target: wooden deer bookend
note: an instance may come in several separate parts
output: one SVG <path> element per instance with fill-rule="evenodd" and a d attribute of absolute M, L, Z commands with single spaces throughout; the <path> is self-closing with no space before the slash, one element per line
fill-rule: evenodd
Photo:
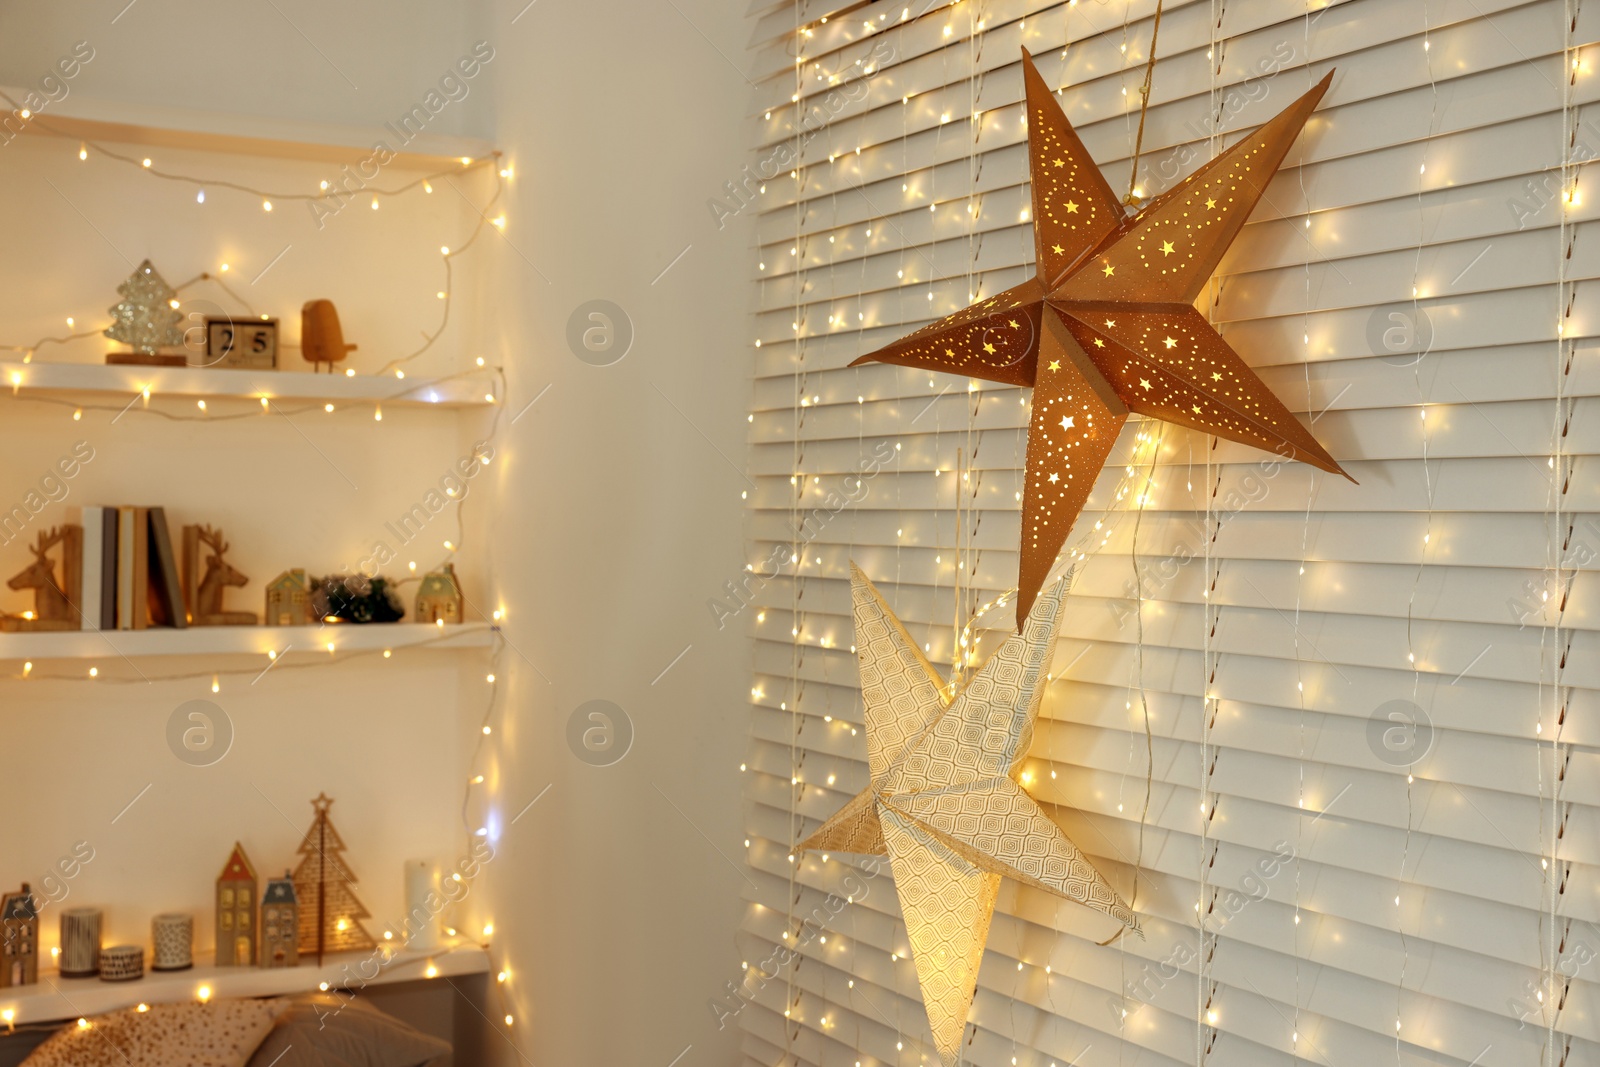
<path fill-rule="evenodd" d="M 36 545 L 31 547 L 35 561 L 7 582 L 12 590 L 34 589 L 34 611 L 0 617 L 0 630 L 9 632 L 77 630 L 81 628 L 82 544 L 82 527 L 72 523 L 40 531 Z M 61 566 L 59 581 L 50 550 L 60 546 Z"/>
<path fill-rule="evenodd" d="M 249 582 L 248 577 L 234 569 L 224 558 L 229 546 L 220 531 L 209 526 L 187 525 L 183 529 L 183 584 L 191 624 L 197 626 L 220 625 L 255 625 L 258 620 L 253 612 L 223 610 L 222 601 L 225 588 L 244 586 Z M 203 551 L 210 549 L 202 574 L 200 567 Z"/>

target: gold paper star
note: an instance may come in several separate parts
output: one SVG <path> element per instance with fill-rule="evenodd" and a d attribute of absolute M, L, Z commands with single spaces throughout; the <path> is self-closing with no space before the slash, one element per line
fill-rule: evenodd
<path fill-rule="evenodd" d="M 994 655 L 952 692 L 864 574 L 852 564 L 852 599 L 871 784 L 797 847 L 802 850 L 889 856 L 927 1014 L 940 1058 L 946 1066 L 956 1064 L 1002 876 L 1098 910 L 1138 932 L 1138 919 L 1104 878 L 1016 781 L 1039 712 L 1065 581 L 1041 595 L 1021 634 L 1009 636 Z"/>
<path fill-rule="evenodd" d="M 1340 466 L 1192 306 L 1331 81 L 1330 75 L 1272 120 L 1129 217 L 1024 50 L 1023 59 L 1036 257 L 1034 278 L 1000 294 L 990 306 L 967 308 L 855 362 L 879 361 L 982 378 L 1035 388 L 1027 448 L 1017 619 L 1023 621 L 1131 410 L 1345 474 Z M 1116 270 L 1146 262 L 1142 249 L 1189 238 L 1191 250 L 1160 270 Z M 1185 336 L 1185 353 L 1167 355 L 1150 338 Z M 993 328 L 1021 313 L 1033 328 L 1002 336 Z M 1082 472 L 1049 490 L 1040 471 Z M 1040 378 L 1041 358 L 1069 372 Z M 1201 228 L 1190 217 L 1202 208 L 1216 209 L 1223 204 Z M 1073 431 L 1061 430 L 1058 419 L 1068 412 L 1077 417 Z M 999 336 L 1010 337 L 989 354 L 981 346 Z M 1061 171 L 1046 162 L 1069 157 L 1074 166 Z M 1109 313 L 1116 325 L 1091 329 Z"/>

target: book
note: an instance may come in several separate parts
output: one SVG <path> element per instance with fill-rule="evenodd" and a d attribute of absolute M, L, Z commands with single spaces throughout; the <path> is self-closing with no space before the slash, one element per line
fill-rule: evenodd
<path fill-rule="evenodd" d="M 133 510 L 133 552 L 130 565 L 133 571 L 131 596 L 132 618 L 132 628 L 138 630 L 147 629 L 150 620 L 148 607 L 149 597 L 150 557 L 149 508 L 135 506 Z"/>
<path fill-rule="evenodd" d="M 89 632 L 101 629 L 104 554 L 103 549 L 104 530 L 103 515 L 105 508 L 85 505 L 82 509 L 82 615 L 81 628 Z"/>
<path fill-rule="evenodd" d="M 187 628 L 187 614 L 184 592 L 163 507 L 154 507 L 149 510 L 150 554 L 150 581 L 152 618 L 161 624 L 178 628 Z"/>
<path fill-rule="evenodd" d="M 101 547 L 102 555 L 100 568 L 101 586 L 99 629 L 109 631 L 117 628 L 116 606 L 117 602 L 117 571 L 119 512 L 115 507 L 103 507 L 96 510 L 101 513 L 102 525 Z"/>
<path fill-rule="evenodd" d="M 120 507 L 116 509 L 118 516 L 117 561 L 116 630 L 133 629 L 134 577 L 133 561 L 135 553 L 135 509 L 131 507 Z"/>

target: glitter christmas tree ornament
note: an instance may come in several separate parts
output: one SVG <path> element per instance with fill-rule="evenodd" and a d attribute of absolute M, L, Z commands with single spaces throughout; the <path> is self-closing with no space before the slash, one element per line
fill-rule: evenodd
<path fill-rule="evenodd" d="M 184 333 L 179 324 L 182 320 L 175 292 L 155 269 L 149 260 L 144 260 L 118 289 L 123 299 L 108 310 L 115 323 L 103 332 L 105 337 L 131 345 L 133 352 L 108 354 L 107 362 L 168 363 L 183 365 L 187 362 L 184 356 L 160 356 L 157 349 L 184 345 Z"/>

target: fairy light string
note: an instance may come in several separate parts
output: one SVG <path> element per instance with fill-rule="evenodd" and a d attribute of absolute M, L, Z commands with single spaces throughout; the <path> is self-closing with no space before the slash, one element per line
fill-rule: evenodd
<path fill-rule="evenodd" d="M 805 263 L 808 252 L 804 242 L 806 164 L 803 157 L 802 118 L 804 111 L 804 39 L 808 32 L 802 25 L 803 0 L 795 0 L 795 85 L 793 119 L 794 153 L 794 265 L 792 287 L 794 323 L 794 344 L 791 368 L 793 434 L 789 504 L 791 582 L 789 615 L 791 624 L 788 705 L 780 706 L 790 714 L 789 754 L 790 772 L 787 832 L 789 845 L 784 940 L 796 940 L 795 911 L 801 891 L 797 879 L 798 857 L 793 850 L 800 839 L 798 808 L 801 792 L 803 714 L 801 710 L 800 675 L 803 652 L 801 637 L 801 599 L 800 518 L 804 488 L 802 432 L 807 411 L 801 401 L 806 389 L 804 372 L 806 324 L 803 317 Z M 800 999 L 796 978 L 803 959 L 798 953 L 786 971 L 784 1026 L 784 1062 L 793 1055 L 793 1042 L 799 1036 L 800 1022 L 792 1018 Z"/>
<path fill-rule="evenodd" d="M 369 661 L 392 662 L 396 647 L 339 649 L 336 626 L 328 626 L 329 641 L 289 663 L 290 649 L 266 651 L 269 664 L 151 673 L 118 652 L 108 635 L 105 662 L 115 664 L 120 656 L 130 672 L 105 672 L 93 661 L 86 671 L 36 670 L 32 660 L 25 660 L 17 679 L 33 682 L 75 682 L 114 686 L 203 681 L 212 694 L 220 692 L 224 679 L 246 677 L 257 680 L 268 670 L 280 675 Z M 474 368 L 409 384 L 385 398 L 363 397 L 360 402 L 320 403 L 286 406 L 269 396 L 230 398 L 251 406 L 247 412 L 218 412 L 206 400 L 229 399 L 212 396 L 196 400 L 198 414 L 184 414 L 149 405 L 154 392 L 148 387 L 132 395 L 144 405 L 83 402 L 43 394 L 26 384 L 21 371 L 12 373 L 12 400 L 72 409 L 75 422 L 88 410 L 153 416 L 171 421 L 229 421 L 271 414 L 294 416 L 321 408 L 327 413 L 349 414 L 357 403 L 375 402 L 374 419 L 381 421 L 382 399 L 400 400 L 424 387 L 482 377 L 486 371 Z M 491 219 L 487 213 L 498 201 L 510 169 L 497 166 L 501 152 L 478 159 L 464 158 L 458 166 L 444 169 L 391 189 L 363 188 L 376 208 L 377 198 L 399 196 L 420 186 L 432 193 L 432 182 L 491 167 L 497 175 L 495 190 L 466 239 L 452 252 L 442 248 L 446 285 L 440 325 L 421 348 L 386 365 L 377 373 L 393 372 L 397 380 L 406 377 L 399 367 L 428 351 L 449 322 L 451 258 L 473 246 L 487 224 L 503 229 L 504 215 Z M 500 627 L 501 609 L 493 610 L 487 693 L 476 742 L 468 763 L 469 775 L 460 812 L 468 855 L 473 841 L 489 832 L 471 819 L 474 791 L 486 781 L 480 768 L 493 742 L 493 719 L 498 707 L 504 655 L 509 645 Z M 261 198 L 268 212 L 272 201 L 312 201 L 329 199 L 329 186 L 325 181 L 317 193 L 265 190 L 237 182 L 171 172 L 156 166 L 149 157 L 134 158 L 93 139 L 80 139 L 79 161 L 87 161 L 91 151 L 159 180 L 188 184 L 201 190 L 223 188 Z M 21 364 L 31 364 L 40 350 L 101 336 L 103 329 L 73 330 L 70 318 L 68 334 L 45 336 L 29 345 L 0 344 L 0 351 L 21 353 Z M 476 461 L 488 464 L 504 411 L 496 401 L 506 393 L 503 367 L 487 368 L 495 384 L 485 398 L 495 410 Z M 182 293 L 203 282 L 215 286 L 255 319 L 261 313 L 218 273 L 202 272 L 173 288 Z M 491 939 L 494 924 L 485 922 L 481 938 L 467 936 L 488 954 L 497 989 L 510 979 L 510 967 L 497 959 Z M 456 535 L 445 543 L 445 561 L 454 558 L 466 542 L 465 493 L 454 497 Z M 440 626 L 438 635 L 398 646 L 402 652 L 454 647 L 459 641 L 458 633 Z M 67 136 L 45 119 L 29 115 L 24 121 L 41 132 Z M 508 1031 L 516 1018 L 507 992 L 497 994 Z M 414 572 L 391 581 L 397 591 L 422 579 Z M 15 108 L 17 103 L 1 91 L 0 97 Z M 298 347 L 280 341 L 280 350 Z M 385 948 L 405 943 L 385 940 Z M 479 357 L 476 368 L 486 367 Z"/>
<path fill-rule="evenodd" d="M 1547 524 L 1547 565 L 1554 571 L 1545 588 L 1554 592 L 1555 605 L 1544 608 L 1541 631 L 1550 630 L 1549 651 L 1541 650 L 1540 690 L 1548 670 L 1550 681 L 1548 699 L 1541 691 L 1539 719 L 1549 718 L 1549 805 L 1547 818 L 1541 812 L 1541 866 L 1546 928 L 1541 954 L 1545 971 L 1541 983 L 1544 1005 L 1545 1038 L 1540 1067 L 1558 1067 L 1566 1062 L 1570 1036 L 1558 1054 L 1558 1027 L 1572 978 L 1561 964 L 1570 922 L 1563 929 L 1560 919 L 1560 901 L 1570 869 L 1562 860 L 1560 849 L 1566 823 L 1562 793 L 1569 752 L 1564 754 L 1562 741 L 1569 691 L 1563 678 L 1572 643 L 1564 622 L 1576 572 L 1572 556 L 1573 516 L 1565 510 L 1565 497 L 1571 486 L 1572 464 L 1565 444 L 1575 409 L 1567 393 L 1576 347 L 1569 330 L 1576 292 L 1569 273 L 1576 229 L 1568 214 L 1578 203 L 1579 166 L 1577 136 L 1576 79 L 1581 58 L 1574 42 L 1580 0 L 1564 0 L 1562 34 L 1563 77 L 1561 83 L 1562 128 L 1561 159 L 1562 198 L 1559 206 L 1556 293 L 1557 313 L 1554 415 L 1552 426 L 1552 464 L 1549 497 L 1552 514 Z M 1541 792 L 1544 780 L 1543 761 L 1539 759 Z"/>
<path fill-rule="evenodd" d="M 1427 506 L 1422 541 L 1407 602 L 1406 625 L 1407 668 L 1412 675 L 1411 700 L 1419 708 L 1421 669 L 1417 662 L 1415 639 L 1416 601 L 1428 562 L 1434 516 L 1437 481 L 1430 466 L 1431 427 L 1427 424 L 1427 407 L 1419 360 L 1412 364 L 1420 423 L 1420 457 Z M 1396 878 L 1395 927 L 1400 949 L 1399 974 L 1395 989 L 1394 1028 L 1393 1035 L 1396 1067 L 1403 1065 L 1403 1006 L 1409 962 L 1410 941 L 1404 927 L 1403 904 L 1406 877 L 1415 822 L 1415 775 L 1408 765 L 1405 781 L 1405 822 L 1401 854 Z M 1421 259 L 1427 236 L 1423 205 L 1426 188 L 1426 170 L 1429 147 L 1438 119 L 1438 94 L 1431 54 L 1431 18 L 1428 1 L 1421 3 L 1423 60 L 1430 87 L 1430 112 L 1426 136 L 1421 140 L 1421 154 L 1414 194 L 1417 213 L 1417 235 L 1413 265 L 1411 294 L 1414 322 L 1418 321 Z"/>
<path fill-rule="evenodd" d="M 441 248 L 445 284 L 438 294 L 443 303 L 439 325 L 431 333 L 424 331 L 424 343 L 416 349 L 383 365 L 375 374 L 405 378 L 402 368 L 430 350 L 450 323 L 453 282 L 452 259 L 471 249 L 488 225 L 503 232 L 506 221 L 504 215 L 489 216 L 499 202 L 512 169 L 500 166 L 503 154 L 497 150 L 482 158 L 462 157 L 458 165 L 425 175 L 391 189 L 364 187 L 360 192 L 371 197 L 375 208 L 379 197 L 397 197 L 420 187 L 431 194 L 434 180 L 446 181 L 466 202 L 477 217 L 466 239 L 453 248 Z M 323 180 L 317 193 L 262 190 L 242 183 L 169 172 L 155 165 L 150 157 L 135 158 L 118 151 L 95 139 L 82 139 L 78 153 L 80 160 L 87 160 L 90 150 L 159 180 L 189 185 L 202 191 L 206 188 L 226 188 L 261 199 L 264 210 L 270 211 L 273 201 L 323 202 L 354 196 Z M 491 198 L 480 209 L 453 183 L 453 177 L 486 169 L 496 178 Z M 23 352 L 23 363 L 31 362 L 38 349 L 100 335 L 101 330 L 87 330 L 60 336 L 48 336 L 30 345 L 0 345 L 0 351 Z M 259 312 L 219 276 L 204 272 L 173 290 L 178 293 L 203 280 L 218 286 L 256 318 Z M 25 120 L 42 131 L 65 139 L 69 135 L 38 116 Z M 1 91 L 0 98 L 17 107 L 15 101 Z M 280 343 L 280 348 L 293 348 L 298 346 Z"/>
<path fill-rule="evenodd" d="M 1197 943 L 1196 968 L 1195 1067 L 1204 1067 L 1215 1031 L 1207 1025 L 1213 990 L 1210 975 L 1211 942 L 1207 927 L 1209 911 L 1209 872 L 1216 855 L 1210 840 L 1210 825 L 1215 809 L 1209 793 L 1214 760 L 1211 750 L 1210 733 L 1217 700 L 1214 689 L 1217 666 L 1212 646 L 1219 610 L 1213 599 L 1219 574 L 1213 561 L 1213 544 L 1219 529 L 1215 506 L 1221 475 L 1220 467 L 1212 472 L 1218 438 L 1208 435 L 1205 450 L 1205 514 L 1203 532 L 1202 673 L 1199 786 L 1200 804 L 1199 857 L 1195 911 Z M 1211 0 L 1211 40 L 1209 72 L 1212 115 L 1209 132 L 1210 158 L 1215 159 L 1220 152 L 1222 92 L 1221 74 L 1225 44 L 1221 30 L 1227 0 Z M 1213 278 L 1208 284 L 1207 320 L 1212 322 L 1221 294 L 1221 281 Z"/>
<path fill-rule="evenodd" d="M 1298 1064 L 1302 1002 L 1302 973 L 1300 947 L 1300 927 L 1302 920 L 1302 889 L 1306 793 L 1307 713 L 1304 685 L 1304 662 L 1301 651 L 1301 614 L 1303 601 L 1311 514 L 1318 488 L 1318 471 L 1308 470 L 1308 489 L 1302 523 L 1293 620 L 1293 645 L 1298 713 L 1296 769 L 1296 808 L 1294 812 L 1295 838 L 1293 865 L 1293 912 L 1291 930 L 1291 954 L 1293 958 L 1294 994 L 1290 1040 L 1291 1061 Z M 1313 302 L 1312 287 L 1312 246 L 1308 235 L 1305 245 L 1302 275 L 1303 382 L 1307 412 L 1314 410 L 1310 372 L 1311 348 L 1309 332 Z M 1297 176 L 1306 229 L 1309 230 L 1313 210 L 1306 182 L 1307 156 L 1303 141 L 1300 148 Z M 1313 87 L 1310 6 L 1302 14 L 1304 58 L 1307 92 Z"/>
<path fill-rule="evenodd" d="M 78 140 L 80 147 L 78 153 L 80 160 L 87 160 L 90 151 L 134 168 L 159 179 L 190 185 L 198 189 L 225 188 L 262 200 L 264 205 L 279 201 L 321 201 L 350 197 L 355 195 L 324 181 L 317 192 L 267 190 L 223 179 L 203 178 L 168 171 L 155 165 L 148 157 L 130 156 L 109 147 L 104 141 L 72 135 L 47 119 L 35 114 L 22 120 L 27 126 L 66 140 Z M 373 197 L 393 197 L 450 176 L 496 164 L 501 157 L 499 150 L 481 158 L 461 157 L 458 164 L 417 178 L 392 189 L 363 187 L 360 193 Z M 21 105 L 1 90 L 0 96 L 20 118 Z"/>

